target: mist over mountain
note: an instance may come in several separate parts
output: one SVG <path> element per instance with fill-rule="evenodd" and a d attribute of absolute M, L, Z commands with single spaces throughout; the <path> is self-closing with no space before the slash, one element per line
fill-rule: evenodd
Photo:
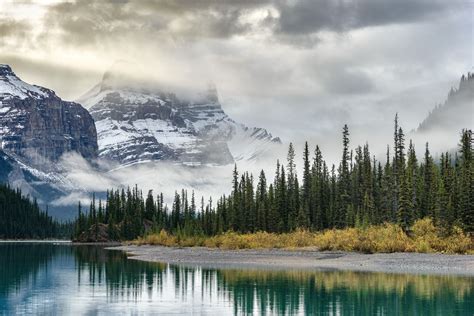
<path fill-rule="evenodd" d="M 78 103 L 62 101 L 52 90 L 26 83 L 16 76 L 8 65 L 0 66 L 0 170 L 0 181 L 9 183 L 38 200 L 40 204 L 49 206 L 52 214 L 62 217 L 70 217 L 78 200 L 87 200 L 92 192 L 105 193 L 106 189 L 119 185 L 148 184 L 144 179 L 154 172 L 161 174 L 157 181 L 152 181 L 149 187 L 193 187 L 205 194 L 214 194 L 213 189 L 217 187 L 227 187 L 220 181 L 228 176 L 233 162 L 252 162 L 258 165 L 257 161 L 281 146 L 281 141 L 262 128 L 250 128 L 231 119 L 223 110 L 215 89 L 212 85 L 202 92 L 192 95 L 183 93 L 179 98 L 173 92 L 161 92 L 159 87 L 151 81 L 137 81 L 114 69 L 104 74 L 103 80 L 80 100 L 90 110 L 87 110 Z M 204 180 L 204 175 L 210 176 L 216 171 L 216 180 Z M 224 166 L 225 174 L 217 166 Z"/>
<path fill-rule="evenodd" d="M 437 105 L 420 124 L 416 131 L 419 133 L 425 133 L 434 132 L 445 129 L 459 129 L 459 127 L 463 127 L 468 128 L 474 126 L 474 74 L 468 73 L 466 77 L 464 74 L 461 78 L 458 88 L 452 88 L 449 93 L 446 101 L 442 104 Z"/>
<path fill-rule="evenodd" d="M 206 90 L 189 95 L 181 95 L 177 92 L 169 92 L 151 80 L 139 80 L 129 73 L 125 72 L 123 64 L 119 62 L 104 74 L 102 81 L 77 100 L 88 108 L 95 121 L 98 135 L 99 157 L 125 165 L 154 161 L 169 161 L 192 165 L 225 165 L 241 160 L 251 160 L 256 159 L 280 144 L 281 140 L 262 128 L 250 128 L 231 119 L 222 109 L 216 88 L 211 83 Z"/>
<path fill-rule="evenodd" d="M 50 89 L 29 84 L 21 80 L 8 65 L 0 65 L 0 181 L 9 183 L 14 187 L 19 187 L 26 194 L 38 199 L 41 204 L 46 204 L 62 196 L 75 186 L 63 175 L 64 170 L 58 162 L 64 154 L 74 152 L 88 160 L 97 158 L 97 139 L 95 126 L 91 115 L 78 103 L 63 101 Z"/>
<path fill-rule="evenodd" d="M 469 73 L 466 75 L 462 75 L 458 87 L 452 87 L 447 96 L 446 100 L 435 107 L 419 125 L 416 129 L 409 134 L 409 136 L 420 142 L 424 142 L 429 141 L 431 147 L 437 151 L 453 150 L 457 148 L 446 148 L 447 144 L 456 144 L 462 129 L 470 129 L 474 128 L 474 74 Z"/>
<path fill-rule="evenodd" d="M 75 204 L 80 200 L 87 203 L 91 193 L 96 192 L 100 198 L 107 189 L 118 185 L 124 187 L 135 184 L 167 193 L 171 196 L 176 188 L 185 187 L 195 189 L 198 195 L 213 196 L 221 194 L 230 186 L 231 169 L 235 162 L 245 169 L 256 173 L 278 158 L 284 158 L 285 149 L 280 140 L 262 128 L 250 128 L 231 119 L 223 110 L 215 87 L 211 85 L 206 89 L 192 93 L 179 90 L 175 93 L 151 80 L 137 80 L 113 68 L 104 74 L 102 81 L 78 100 L 85 108 L 78 103 L 62 101 L 52 90 L 25 83 L 15 75 L 9 66 L 2 65 L 0 81 L 0 138 L 2 146 L 0 152 L 0 180 L 21 188 L 44 205 L 49 205 L 52 214 L 65 218 L 73 216 Z M 455 145 L 461 128 L 472 128 L 473 74 L 462 77 L 458 88 L 452 88 L 444 104 L 436 107 L 409 137 L 420 142 L 430 141 L 430 146 L 444 150 L 447 142 Z"/>
<path fill-rule="evenodd" d="M 473 309 L 474 277 L 474 22 L 474 0 L 0 0 L 0 316 L 30 313 L 59 315 L 108 314 L 349 314 L 470 314 Z M 330 274 L 327 288 L 320 281 L 330 269 L 348 269 L 347 273 Z M 363 279 L 353 283 L 354 275 L 364 271 Z M 404 273 L 401 283 L 389 274 Z M 318 269 L 317 274 L 305 275 L 304 269 Z M 188 264 L 199 265 L 195 272 L 187 268 Z"/>

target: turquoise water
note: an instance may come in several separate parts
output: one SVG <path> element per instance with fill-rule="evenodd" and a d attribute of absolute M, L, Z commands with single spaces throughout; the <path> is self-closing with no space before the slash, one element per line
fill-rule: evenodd
<path fill-rule="evenodd" d="M 381 273 L 255 270 L 243 269 L 220 270 L 197 267 L 187 267 L 127 260 L 122 252 L 105 250 L 97 246 L 73 246 L 69 244 L 35 243 L 0 243 L 0 315 L 175 315 L 280 314 L 341 315 L 474 315 L 474 278 L 446 276 L 423 276 L 388 274 Z"/>

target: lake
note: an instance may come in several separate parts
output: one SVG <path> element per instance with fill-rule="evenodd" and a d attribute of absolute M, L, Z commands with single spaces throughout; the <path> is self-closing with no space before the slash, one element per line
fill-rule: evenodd
<path fill-rule="evenodd" d="M 37 243 L 0 243 L 0 315 L 153 315 L 186 314 L 209 315 L 246 314 L 373 315 L 474 315 L 474 278 L 469 277 L 373 273 L 330 271 L 293 271 L 238 269 L 214 269 L 144 262 L 127 259 L 125 254 L 119 251 L 106 250 L 99 246 L 77 246 L 69 244 Z"/>

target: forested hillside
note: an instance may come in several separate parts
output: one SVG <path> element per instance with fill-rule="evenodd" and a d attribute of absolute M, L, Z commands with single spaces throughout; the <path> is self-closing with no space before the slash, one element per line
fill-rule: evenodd
<path fill-rule="evenodd" d="M 413 143 L 406 144 L 405 135 L 396 118 L 392 148 L 387 147 L 386 161 L 377 161 L 370 152 L 368 144 L 350 149 L 348 126 L 344 126 L 342 136 L 343 151 L 340 166 L 329 166 L 324 160 L 318 145 L 311 157 L 309 145 L 304 146 L 303 175 L 297 176 L 294 148 L 290 143 L 286 165 L 277 161 L 274 180 L 269 184 L 263 170 L 257 178 L 246 172 L 239 174 L 236 166 L 233 176 L 233 191 L 227 196 L 222 196 L 218 201 L 204 200 L 196 201 L 194 194 L 184 190 L 175 193 L 174 202 L 170 209 L 163 202 L 163 195 L 154 196 L 150 190 L 145 198 L 137 187 L 131 190 L 112 190 L 108 192 L 106 204 L 92 202 L 87 216 L 79 209 L 75 238 L 94 240 L 99 232 L 111 240 L 132 239 L 142 235 L 146 232 L 164 229 L 170 232 L 190 235 L 197 234 L 210 236 L 230 230 L 243 233 L 261 231 L 282 233 L 301 228 L 317 231 L 333 228 L 358 227 L 381 224 L 385 222 L 398 224 L 403 230 L 408 231 L 415 220 L 427 217 L 432 218 L 435 224 L 447 233 L 456 226 L 467 232 L 474 232 L 474 183 L 473 138 L 471 129 L 462 131 L 457 153 L 453 156 L 449 153 L 443 153 L 439 162 L 434 160 L 426 143 L 423 159 L 418 160 Z"/>
<path fill-rule="evenodd" d="M 445 102 L 436 106 L 423 121 L 416 130 L 416 133 L 427 135 L 429 133 L 437 132 L 441 134 L 457 130 L 460 127 L 465 127 L 472 128 L 474 124 L 473 118 L 474 114 L 474 108 L 473 104 L 474 96 L 474 73 L 469 73 L 461 77 L 459 84 L 457 88 L 451 88 Z"/>
<path fill-rule="evenodd" d="M 70 233 L 68 232 L 70 224 L 61 224 L 52 219 L 46 212 L 41 211 L 37 204 L 36 200 L 32 202 L 29 198 L 23 196 L 20 190 L 16 190 L 4 184 L 0 184 L 0 239 L 39 239 L 64 237 L 68 238 Z"/>

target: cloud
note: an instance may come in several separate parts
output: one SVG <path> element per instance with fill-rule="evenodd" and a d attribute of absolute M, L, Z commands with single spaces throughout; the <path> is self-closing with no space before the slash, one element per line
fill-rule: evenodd
<path fill-rule="evenodd" d="M 72 100 L 76 98 L 79 91 L 85 91 L 98 81 L 103 74 L 102 70 L 84 66 L 80 67 L 70 64 L 66 64 L 60 63 L 56 60 L 50 60 L 38 59 L 33 55 L 14 54 L 14 52 L 9 52 L 3 53 L 0 49 L 0 63 L 9 64 L 17 75 L 23 80 L 32 84 L 39 84 L 48 88 L 55 88 L 60 87 L 59 92 L 56 88 L 56 93 L 61 97 L 67 100 Z"/>
<path fill-rule="evenodd" d="M 0 62 L 11 63 L 16 73 L 29 82 L 55 89 L 61 97 L 73 99 L 81 95 L 98 82 L 106 69 L 117 60 L 124 59 L 141 63 L 147 71 L 131 70 L 148 81 L 152 75 L 172 87 L 180 87 L 184 90 L 202 86 L 210 79 L 217 85 L 223 108 L 233 119 L 251 126 L 262 126 L 285 141 L 297 140 L 331 144 L 338 141 L 338 132 L 344 123 L 350 123 L 356 143 L 370 141 L 375 134 L 391 139 L 391 125 L 386 123 L 398 111 L 406 121 L 406 130 L 416 127 L 436 102 L 441 102 L 438 91 L 444 95 L 461 74 L 472 68 L 472 18 L 467 1 L 415 0 L 408 1 L 368 0 L 287 0 L 219 0 L 188 1 L 184 0 L 101 1 L 83 0 L 79 1 L 56 1 L 43 6 L 44 15 L 34 13 L 35 20 L 26 18 L 28 4 L 5 11 L 0 7 L 0 18 L 15 21 L 34 21 L 35 34 L 25 29 L 24 41 L 17 40 L 15 45 L 0 45 Z M 421 86 L 433 87 L 432 93 Z"/>
<path fill-rule="evenodd" d="M 401 0 L 397 1 L 389 0 L 351 0 L 343 1 L 337 0 L 333 1 L 317 0 L 301 0 L 297 1 L 277 1 L 277 7 L 280 13 L 277 30 L 282 33 L 299 35 L 315 33 L 326 30 L 340 32 L 358 28 L 391 24 L 418 22 L 428 19 L 447 11 L 454 6 L 452 3 L 439 0 Z"/>
<path fill-rule="evenodd" d="M 344 32 L 359 28 L 392 24 L 419 22 L 437 17 L 460 6 L 457 4 L 439 0 L 349 0 L 345 1 L 307 0 L 290 1 L 286 0 L 240 1 L 222 0 L 185 1 L 155 0 L 133 1 L 125 0 L 117 1 L 107 0 L 101 1 L 83 0 L 79 1 L 59 3 L 50 7 L 45 20 L 50 28 L 57 28 L 64 38 L 76 44 L 96 44 L 111 37 L 123 37 L 131 34 L 144 32 L 156 38 L 167 38 L 175 40 L 194 40 L 200 38 L 230 38 L 234 36 L 256 33 L 266 33 L 270 39 L 279 40 L 299 46 L 311 46 L 318 42 L 314 35 L 322 31 Z"/>
<path fill-rule="evenodd" d="M 316 64 L 313 75 L 315 80 L 319 80 L 325 91 L 330 94 L 341 95 L 366 94 L 372 92 L 376 89 L 376 85 L 370 75 L 363 70 L 353 67 L 353 65 L 346 65 L 342 62 L 338 62 L 334 64 Z"/>
<path fill-rule="evenodd" d="M 0 18 L 0 42 L 6 38 L 17 37 L 22 38 L 26 36 L 27 32 L 31 30 L 31 26 L 27 22 L 10 18 Z"/>
<path fill-rule="evenodd" d="M 193 40 L 199 38 L 227 38 L 249 32 L 252 26 L 240 19 L 251 9 L 259 6 L 260 1 L 176 1 L 160 0 L 130 1 L 126 0 L 118 1 L 106 0 L 102 1 L 84 0 L 72 2 L 59 3 L 50 7 L 45 18 L 48 25 L 45 36 L 57 30 L 65 40 L 74 45 L 97 45 L 104 41 L 125 38 L 131 35 L 152 37 L 159 41 Z"/>

